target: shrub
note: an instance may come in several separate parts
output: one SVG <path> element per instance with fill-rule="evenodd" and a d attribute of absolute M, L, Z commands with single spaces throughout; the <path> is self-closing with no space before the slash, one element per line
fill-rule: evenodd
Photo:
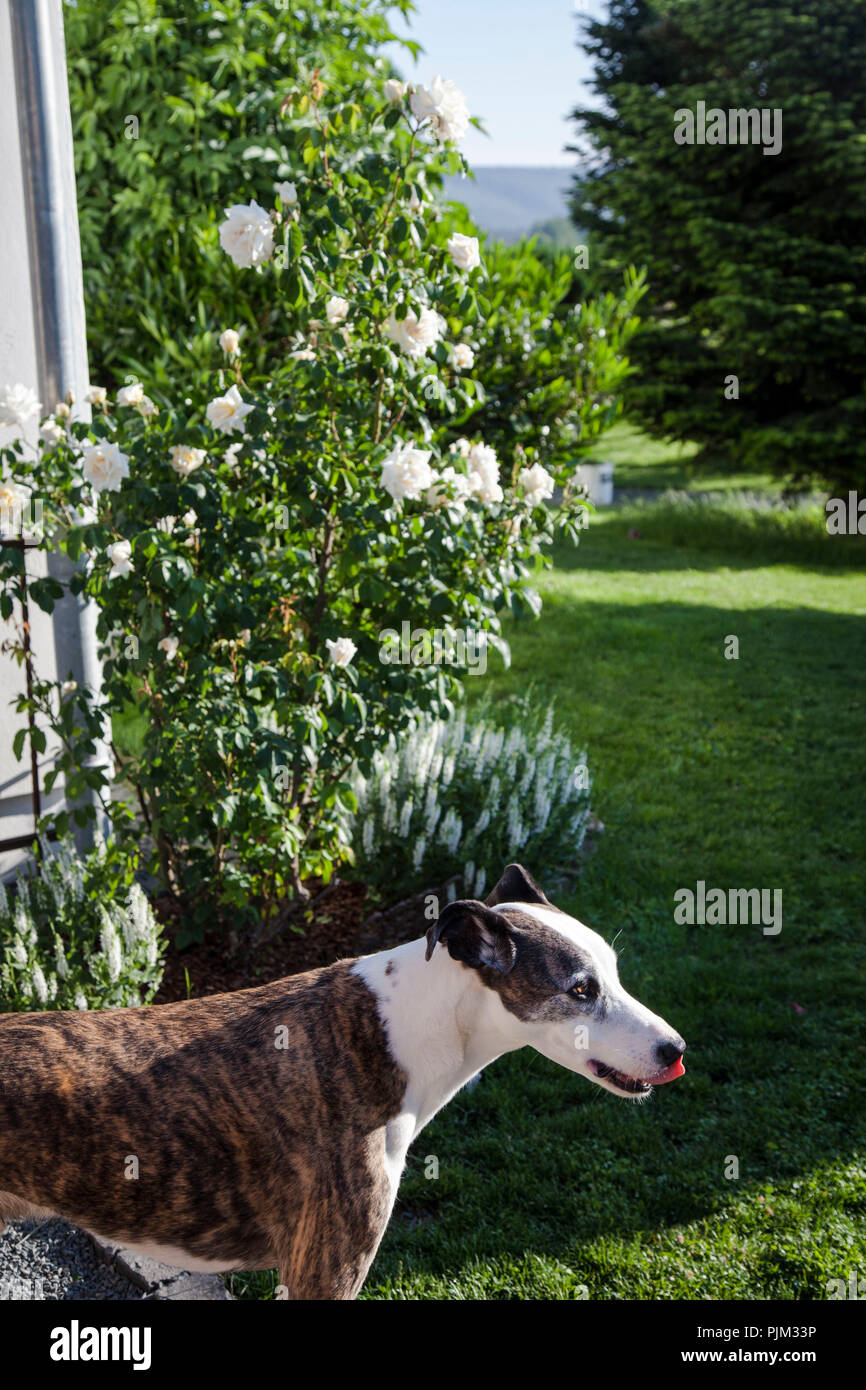
<path fill-rule="evenodd" d="M 0 1012 L 135 1006 L 151 1001 L 161 981 L 164 948 L 159 924 L 140 885 L 109 856 L 101 843 L 84 859 L 79 859 L 69 838 L 52 847 L 44 840 L 38 874 L 19 876 L 14 901 L 0 883 Z"/>
<path fill-rule="evenodd" d="M 289 350 L 286 322 L 274 303 L 268 279 L 238 275 L 226 257 L 215 255 L 223 207 L 255 198 L 271 208 L 278 181 L 295 176 L 294 152 L 286 142 L 280 104 L 309 85 L 314 74 L 329 91 L 339 90 L 348 109 L 341 137 L 347 157 L 361 158 L 390 63 L 383 55 L 384 45 L 395 40 L 388 11 L 408 14 L 411 5 L 372 0 L 294 0 L 291 4 L 228 0 L 216 6 L 207 0 L 77 0 L 64 14 L 87 318 L 89 361 L 94 380 L 120 386 L 130 373 L 147 380 L 154 395 L 172 397 L 176 373 L 192 378 L 209 359 L 218 333 L 226 323 L 246 328 L 246 362 L 260 370 Z"/>
<path fill-rule="evenodd" d="M 88 392 L 99 413 L 93 426 L 52 416 L 35 460 L 20 442 L 0 452 L 13 486 L 39 496 L 44 504 L 43 548 L 57 547 L 80 565 L 69 586 L 96 601 L 105 656 L 103 696 L 37 680 L 17 711 L 34 713 L 60 737 L 68 787 L 95 791 L 121 832 L 150 854 L 148 866 L 186 910 L 194 935 L 220 919 L 263 929 L 284 911 L 287 893 L 304 896 L 303 876 L 329 877 L 335 862 L 352 855 L 345 828 L 354 803 L 346 775 L 355 763 L 364 774 L 389 736 L 399 737 L 424 713 L 440 718 L 452 712 L 460 668 L 435 660 L 403 666 L 384 639 L 397 626 L 470 634 L 509 656 L 501 632 L 502 612 L 538 613 L 541 602 L 531 582 L 556 534 L 577 539 L 588 512 L 573 490 L 570 465 L 552 456 L 536 414 L 497 450 L 474 429 L 474 412 L 486 393 L 466 348 L 470 336 L 482 354 L 488 316 L 504 317 L 497 274 L 487 279 L 473 237 L 441 242 L 439 223 L 426 217 L 429 183 L 463 164 L 455 144 L 469 113 L 450 85 L 379 102 L 366 156 L 341 142 L 355 107 L 318 90 L 315 79 L 295 101 L 284 131 L 294 178 L 271 215 L 255 204 L 233 205 L 220 229 L 221 244 L 245 278 L 261 282 L 295 346 L 266 376 L 247 364 L 246 336 L 228 324 L 207 375 L 177 379 L 169 403 L 158 410 L 139 383 L 125 386 L 110 406 L 103 389 Z M 126 710 L 132 690 L 146 719 L 138 748 L 119 758 L 119 773 L 136 792 L 138 815 L 108 796 L 113 770 L 92 765 L 101 716 Z M 23 593 L 23 553 L 8 546 L 0 556 L 0 615 L 9 618 Z M 597 412 L 574 389 L 559 405 L 576 430 Z M 50 612 L 64 588 L 54 579 L 35 579 L 29 599 Z M 618 313 L 612 296 L 593 321 Z M 616 355 L 601 373 L 619 379 Z M 557 484 L 564 490 L 561 505 L 548 506 Z M 451 421 L 469 422 L 456 440 Z M 4 414 L 25 410 L 17 396 Z"/>
<path fill-rule="evenodd" d="M 621 413 L 623 389 L 631 372 L 627 352 L 640 324 L 636 312 L 646 290 L 645 277 L 630 268 L 624 272 L 620 292 L 607 291 L 592 299 L 581 298 L 571 254 L 550 251 L 530 240 L 509 246 L 485 244 L 484 325 L 475 345 L 475 369 L 484 393 L 450 419 L 442 418 L 451 439 L 470 430 L 479 434 L 500 453 L 530 456 L 548 466 L 568 466 L 589 450 Z M 455 224 L 465 226 L 464 216 L 443 216 L 443 238 Z"/>
<path fill-rule="evenodd" d="M 553 732 L 553 706 L 540 713 L 526 697 L 515 700 L 508 711 L 493 711 L 486 705 L 469 717 L 464 709 L 455 720 L 422 719 L 399 742 L 393 738 L 375 755 L 369 776 L 356 770 L 351 782 L 358 807 L 352 826 L 357 870 L 364 881 L 389 891 L 418 889 L 419 884 L 440 884 L 461 873 L 464 893 L 479 899 L 495 883 L 504 863 L 523 856 L 537 874 L 572 868 L 589 820 L 591 783 L 584 751 L 575 752 L 567 735 Z"/>
<path fill-rule="evenodd" d="M 866 267 L 861 234 L 866 211 L 866 90 L 862 77 L 866 53 L 866 10 L 857 0 L 669 0 L 611 0 L 609 14 L 587 21 L 585 51 L 594 59 L 596 100 L 575 114 L 594 149 L 575 191 L 574 220 L 592 234 L 593 263 L 619 274 L 627 264 L 646 265 L 650 286 L 645 325 L 633 346 L 636 370 L 629 407 L 652 434 L 696 441 L 707 448 L 707 463 L 725 457 L 732 472 L 769 469 L 800 489 L 822 479 L 839 491 L 863 487 L 866 419 Z M 717 112 L 777 112 L 765 134 L 770 153 L 752 139 L 718 144 Z M 701 102 L 708 128 L 686 129 Z"/>

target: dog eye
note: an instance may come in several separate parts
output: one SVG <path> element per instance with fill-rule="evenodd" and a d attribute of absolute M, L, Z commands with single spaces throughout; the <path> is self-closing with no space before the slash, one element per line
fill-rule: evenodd
<path fill-rule="evenodd" d="M 574 982 L 568 991 L 571 996 L 583 1002 L 591 1002 L 596 996 L 598 991 L 598 987 L 595 981 L 589 978 L 583 977 Z"/>

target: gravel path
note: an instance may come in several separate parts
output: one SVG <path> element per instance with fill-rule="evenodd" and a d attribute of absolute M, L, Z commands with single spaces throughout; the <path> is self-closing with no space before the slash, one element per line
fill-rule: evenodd
<path fill-rule="evenodd" d="M 101 1262 L 89 1238 L 63 1219 L 42 1220 L 10 1224 L 0 1236 L 0 1300 L 142 1300 L 142 1291 Z"/>

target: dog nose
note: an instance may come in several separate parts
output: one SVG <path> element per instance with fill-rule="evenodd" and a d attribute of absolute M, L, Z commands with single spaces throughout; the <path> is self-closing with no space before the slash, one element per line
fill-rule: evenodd
<path fill-rule="evenodd" d="M 658 1060 L 665 1066 L 671 1066 L 683 1055 L 687 1044 L 679 1037 L 659 1044 L 656 1050 Z"/>

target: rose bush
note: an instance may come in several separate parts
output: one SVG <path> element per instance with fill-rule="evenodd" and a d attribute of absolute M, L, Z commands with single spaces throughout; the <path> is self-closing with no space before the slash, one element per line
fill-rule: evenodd
<path fill-rule="evenodd" d="M 260 370 L 285 351 L 285 326 L 263 279 L 236 275 L 230 257 L 216 255 L 224 206 L 255 201 L 269 210 L 276 188 L 285 208 L 290 204 L 295 169 L 280 110 L 282 101 L 316 81 L 358 107 L 353 130 L 346 123 L 340 135 L 347 157 L 360 157 L 369 141 L 370 122 L 382 99 L 382 84 L 392 71 L 389 55 L 402 46 L 395 29 L 412 8 L 408 0 L 244 0 L 80 0 L 63 8 L 87 313 L 88 351 L 93 379 L 116 389 L 131 374 L 146 380 L 156 401 L 172 399 L 177 374 L 192 380 L 209 360 L 215 338 L 225 324 L 246 331 L 247 363 Z"/>
<path fill-rule="evenodd" d="M 316 79 L 288 107 L 284 140 L 292 155 L 291 193 L 268 213 L 269 233 L 256 199 L 226 207 L 220 238 L 236 275 L 266 278 L 273 312 L 284 324 L 291 351 L 266 375 L 249 365 L 245 325 L 225 324 L 207 375 L 179 381 L 169 403 L 157 409 L 140 383 L 128 383 L 111 403 L 92 387 L 97 417 L 91 425 L 54 411 L 61 437 L 32 456 L 20 442 L 1 452 L 4 476 L 44 499 L 43 546 L 59 546 L 79 567 L 70 584 L 96 601 L 105 659 L 102 704 L 88 691 L 35 686 L 31 704 L 63 737 L 63 771 L 75 778 L 76 739 L 89 758 L 81 775 L 185 912 L 193 936 L 216 920 L 267 931 L 283 920 L 288 894 L 304 895 L 304 877 L 328 878 L 336 861 L 353 854 L 345 830 L 355 807 L 350 777 L 367 773 L 377 750 L 423 715 L 449 716 L 460 672 L 439 661 L 401 663 L 383 655 L 381 633 L 403 623 L 450 632 L 470 630 L 507 658 L 501 615 L 541 607 L 531 581 L 556 533 L 577 537 L 588 511 L 571 484 L 571 470 L 537 426 L 543 412 L 555 410 L 559 433 L 579 433 L 596 414 L 598 401 L 558 378 L 528 383 L 513 435 L 484 436 L 487 360 L 493 380 L 511 350 L 502 282 L 463 241 L 459 258 L 449 249 L 447 220 L 429 208 L 429 186 L 464 164 L 452 141 L 464 128 L 465 104 L 453 85 L 438 80 L 400 95 L 381 93 L 367 154 L 341 138 L 358 120 L 357 105 L 326 98 Z M 133 694 L 146 718 L 139 750 L 116 750 L 115 769 L 93 767 L 96 724 L 124 708 Z M 595 387 L 612 390 L 626 366 L 609 344 L 628 320 L 615 301 L 585 313 L 600 343 L 611 328 Z M 22 552 L 4 549 L 2 616 L 12 616 L 22 583 Z M 63 589 L 54 580 L 31 584 L 31 598 L 49 611 Z M 135 797 L 108 801 L 115 775 Z M 565 489 L 560 506 L 548 507 L 555 483 Z M 553 359 L 536 344 L 540 370 Z"/>

